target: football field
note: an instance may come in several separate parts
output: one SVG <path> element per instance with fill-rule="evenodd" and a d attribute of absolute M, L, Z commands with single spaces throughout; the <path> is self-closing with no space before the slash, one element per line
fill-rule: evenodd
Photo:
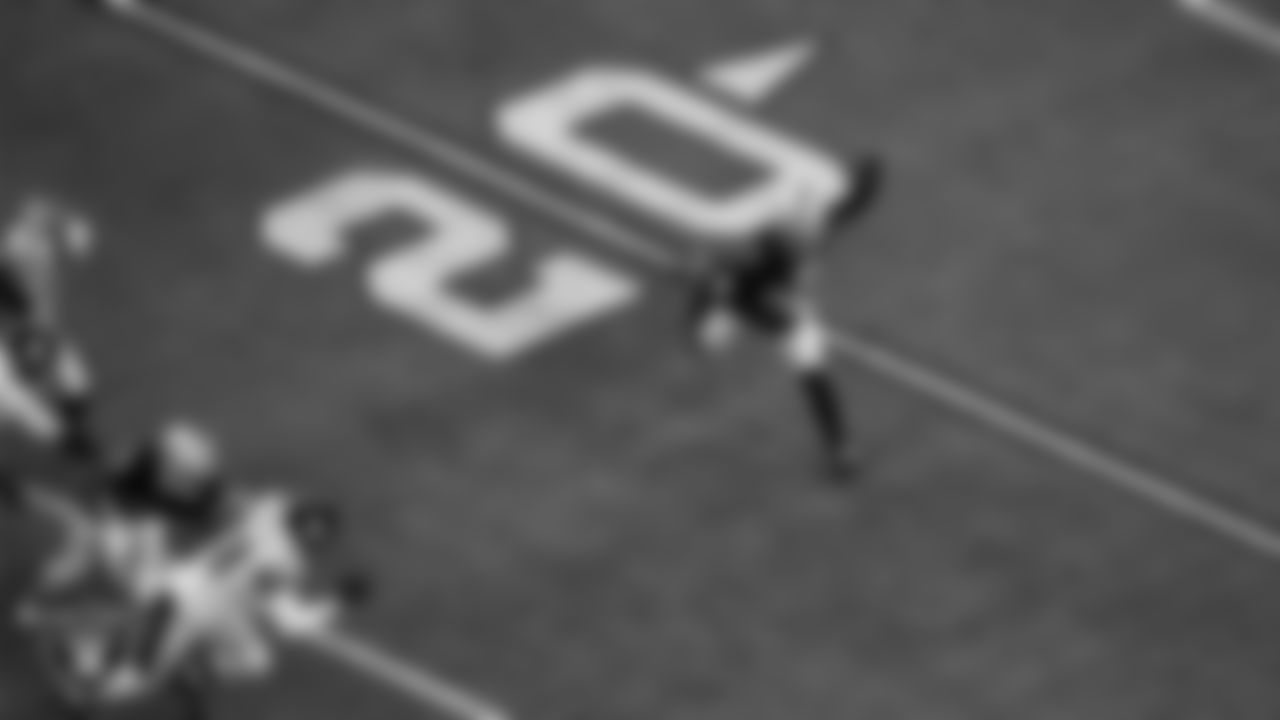
<path fill-rule="evenodd" d="M 123 440 L 174 414 L 203 419 L 223 437 L 236 472 L 337 501 L 350 513 L 353 553 L 369 562 L 381 586 L 376 603 L 350 621 L 344 652 L 291 651 L 278 681 L 222 698 L 219 717 L 247 720 L 453 720 L 430 685 L 440 678 L 518 720 L 1275 720 L 1280 708 L 1280 278 L 1280 29 L 1280 4 L 1249 0 L 1187 8 L 1161 0 L 859 0 L 154 0 L 114 14 L 77 0 L 4 0 L 0 5 L 0 219 L 32 191 L 64 198 L 97 222 L 100 251 L 74 275 L 68 309 L 100 376 L 107 432 Z M 865 478 L 852 490 L 824 483 L 802 407 L 765 348 L 703 358 L 686 343 L 684 267 L 752 222 L 751 189 L 794 178 L 818 182 L 842 157 L 868 150 L 884 154 L 890 174 L 880 206 L 824 258 L 822 302 L 839 337 L 839 371 L 870 454 Z M 0 630 L 0 720 L 45 720 L 53 708 L 8 630 Z M 765 97 L 731 96 L 706 70 L 777 47 L 807 61 Z M 0 589 L 10 598 L 26 561 L 24 529 L 0 526 Z"/>

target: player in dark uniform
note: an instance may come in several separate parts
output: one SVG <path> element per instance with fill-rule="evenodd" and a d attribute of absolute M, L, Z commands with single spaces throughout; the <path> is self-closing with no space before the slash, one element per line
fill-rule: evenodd
<path fill-rule="evenodd" d="M 216 533 L 225 522 L 231 506 L 233 490 L 224 478 L 218 451 L 214 440 L 203 428 L 185 421 L 171 421 L 162 428 L 153 439 L 134 451 L 133 455 L 107 472 L 101 491 L 114 511 L 131 518 L 153 520 L 162 524 L 175 539 L 187 544 L 198 542 Z"/>
<path fill-rule="evenodd" d="M 841 230 L 867 211 L 879 193 L 883 169 L 877 158 L 867 156 L 850 166 L 845 193 L 813 212 L 811 208 L 785 208 L 783 217 L 737 248 L 714 257 L 698 276 L 693 301 L 697 338 L 704 349 L 724 350 L 746 328 L 776 343 L 785 364 L 796 377 L 823 444 L 829 470 L 835 479 L 849 480 L 857 473 L 859 449 L 841 403 L 838 383 L 830 367 L 830 343 L 827 330 L 812 300 L 815 255 Z"/>

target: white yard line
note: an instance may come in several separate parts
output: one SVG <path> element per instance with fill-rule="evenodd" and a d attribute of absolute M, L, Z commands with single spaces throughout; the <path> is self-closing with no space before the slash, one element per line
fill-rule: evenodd
<path fill-rule="evenodd" d="M 1280 27 L 1259 14 L 1228 0 L 1178 0 L 1178 5 L 1195 17 L 1221 30 L 1244 40 L 1269 52 L 1280 54 Z"/>
<path fill-rule="evenodd" d="M 311 638 L 305 644 L 323 655 L 355 672 L 383 683 L 391 689 L 401 692 L 426 708 L 442 712 L 457 720 L 510 720 L 511 716 L 507 711 L 488 700 L 426 669 L 419 664 L 405 660 L 363 638 L 342 630 L 333 630 Z"/>
<path fill-rule="evenodd" d="M 837 340 L 844 351 L 868 368 L 893 379 L 970 418 L 1123 489 L 1176 516 L 1183 518 L 1270 559 L 1280 560 L 1280 531 L 1203 497 L 1170 480 L 1033 417 L 1022 411 L 901 355 L 856 337 L 845 335 Z"/>
<path fill-rule="evenodd" d="M 141 3 L 121 15 L 220 65 L 312 105 L 384 139 L 392 141 L 481 182 L 509 198 L 644 261 L 668 270 L 681 268 L 679 262 L 656 242 L 597 212 L 561 197 L 430 129 L 403 120 L 352 95 L 172 13 Z M 838 338 L 838 347 L 848 357 L 898 383 L 1130 493 L 1167 512 L 1270 559 L 1280 560 L 1280 531 L 1204 497 L 1160 475 L 1140 467 L 890 349 L 846 333 Z"/>

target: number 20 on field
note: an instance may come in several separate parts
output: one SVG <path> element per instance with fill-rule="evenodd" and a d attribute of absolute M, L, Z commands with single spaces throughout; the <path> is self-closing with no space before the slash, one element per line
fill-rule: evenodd
<path fill-rule="evenodd" d="M 497 133 L 513 149 L 638 210 L 685 236 L 704 242 L 727 243 L 749 235 L 778 212 L 776 198 L 799 191 L 816 198 L 836 196 L 845 181 L 838 161 L 803 141 L 730 110 L 657 73 L 634 67 L 591 66 L 571 73 L 502 104 L 497 115 Z M 263 241 L 271 252 L 300 268 L 318 270 L 342 261 L 365 227 L 390 217 L 410 219 L 416 227 L 412 237 L 368 262 L 363 277 L 367 292 L 377 305 L 425 328 L 477 356 L 492 361 L 513 360 L 569 332 L 618 313 L 642 296 L 638 279 L 578 250 L 557 249 L 536 257 L 526 285 L 498 301 L 471 299 L 458 287 L 465 276 L 511 260 L 514 231 L 500 212 L 423 175 L 393 170 L 359 169 L 343 172 L 269 207 L 262 222 Z M 712 196 L 588 135 L 589 124 L 621 112 L 640 113 L 761 169 L 755 181 L 732 194 Z"/>

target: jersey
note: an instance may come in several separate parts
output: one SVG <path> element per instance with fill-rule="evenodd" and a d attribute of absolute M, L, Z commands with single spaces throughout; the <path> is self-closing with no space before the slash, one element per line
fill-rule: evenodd
<path fill-rule="evenodd" d="M 767 332 L 776 333 L 785 331 L 794 320 L 797 300 L 803 280 L 805 257 L 796 242 L 776 231 L 769 231 L 750 241 L 743 249 L 730 253 L 713 268 L 705 289 L 708 305 L 730 309 L 749 323 Z"/>
<path fill-rule="evenodd" d="M 80 700 L 98 702 L 127 699 L 132 693 L 116 693 L 111 684 L 117 670 L 130 666 L 134 651 L 145 631 L 148 615 L 160 581 L 171 558 L 164 528 L 159 523 L 122 516 L 101 505 L 81 503 L 53 492 L 34 492 L 30 500 L 33 508 L 53 523 L 60 540 L 43 564 L 38 584 L 19 606 L 18 619 L 26 631 L 32 635 L 35 645 L 61 689 Z"/>
<path fill-rule="evenodd" d="M 58 420 L 45 399 L 47 386 L 55 351 L 51 336 L 39 328 L 35 321 L 36 312 L 32 294 L 20 268 L 11 260 L 0 254 L 0 367 L 0 414 L 7 415 L 11 424 L 17 424 L 42 441 L 49 441 L 59 433 Z"/>
<path fill-rule="evenodd" d="M 164 463 L 156 449 L 148 447 L 140 451 L 130 460 L 107 478 L 107 490 L 111 503 L 126 514 L 155 517 L 170 526 L 179 540 L 199 540 L 219 531 L 225 521 L 230 501 L 225 483 L 215 478 L 187 490 L 175 490 L 166 484 Z"/>
<path fill-rule="evenodd" d="M 0 320 L 9 321 L 16 318 L 29 325 L 51 329 L 59 324 L 59 278 L 63 257 L 62 247 L 71 220 L 62 208 L 43 200 L 33 200 L 22 206 L 0 242 Z"/>
<path fill-rule="evenodd" d="M 156 651 L 155 665 L 160 668 L 173 667 L 194 655 L 201 656 L 223 675 L 250 677 L 264 674 L 271 665 L 271 633 L 277 598 L 284 596 L 302 596 L 309 569 L 308 558 L 291 530 L 290 516 L 295 503 L 287 495 L 276 493 L 257 493 L 240 498 L 234 508 L 233 519 L 217 537 L 170 568 L 162 589 L 172 613 Z"/>
<path fill-rule="evenodd" d="M 245 499 L 238 509 L 236 522 L 228 530 L 223 542 L 211 549 L 208 560 L 215 573 L 220 574 L 225 581 L 255 589 L 263 586 L 303 581 L 307 568 L 306 554 L 292 530 L 290 520 L 295 504 L 291 498 L 281 493 L 260 493 Z"/>

